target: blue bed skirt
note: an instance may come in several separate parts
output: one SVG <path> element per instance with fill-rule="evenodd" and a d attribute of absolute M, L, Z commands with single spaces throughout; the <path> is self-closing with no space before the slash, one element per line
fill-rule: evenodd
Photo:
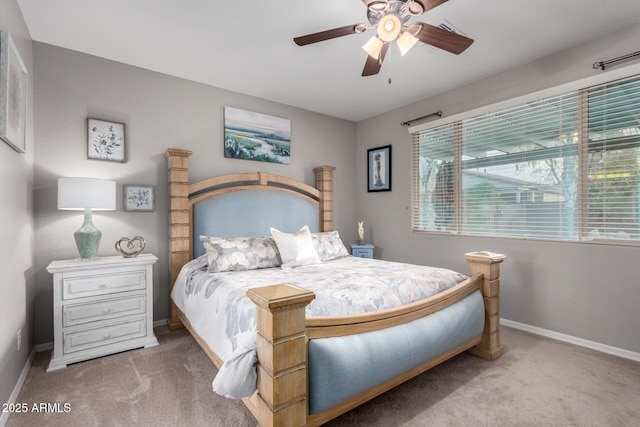
<path fill-rule="evenodd" d="M 484 325 L 484 305 L 481 292 L 477 291 L 458 302 L 440 311 L 408 323 L 381 330 L 348 336 L 315 339 L 309 340 L 309 414 L 317 414 L 406 372 L 481 335 Z"/>

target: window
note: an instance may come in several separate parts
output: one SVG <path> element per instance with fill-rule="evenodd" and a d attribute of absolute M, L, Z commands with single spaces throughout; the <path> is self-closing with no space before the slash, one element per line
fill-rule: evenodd
<path fill-rule="evenodd" d="M 509 236 L 561 240 L 602 239 L 625 239 L 640 240 L 640 77 L 636 76 L 531 102 L 504 110 L 457 121 L 413 133 L 413 231 L 436 231 L 469 235 Z"/>

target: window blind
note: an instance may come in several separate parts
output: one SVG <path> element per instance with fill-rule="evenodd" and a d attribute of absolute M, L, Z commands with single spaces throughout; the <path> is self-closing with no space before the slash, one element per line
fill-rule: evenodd
<path fill-rule="evenodd" d="M 435 231 L 476 235 L 509 236 L 565 240 L 588 238 L 640 239 L 638 204 L 640 195 L 639 166 L 640 77 L 630 78 L 535 101 L 507 109 L 412 133 L 413 216 L 412 225 L 414 231 Z"/>
<path fill-rule="evenodd" d="M 640 239 L 639 211 L 640 197 L 640 124 L 640 76 L 594 87 L 589 89 L 589 112 L 588 116 L 589 140 L 588 173 L 588 229 L 589 237 L 600 238 Z"/>

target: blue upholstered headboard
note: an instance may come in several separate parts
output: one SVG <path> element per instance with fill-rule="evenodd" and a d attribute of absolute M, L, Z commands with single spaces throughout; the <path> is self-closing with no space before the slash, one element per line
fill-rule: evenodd
<path fill-rule="evenodd" d="M 318 205 L 309 200 L 287 192 L 249 189 L 249 190 L 228 192 L 199 202 L 193 205 L 193 247 L 194 257 L 204 254 L 204 249 L 198 238 L 202 235 L 221 237 L 241 237 L 270 236 L 270 226 L 286 232 L 294 232 L 304 225 L 308 225 L 312 232 L 317 232 L 319 228 L 319 218 Z"/>
<path fill-rule="evenodd" d="M 333 216 L 333 175 L 336 167 L 326 165 L 313 168 L 315 176 L 315 187 L 288 177 L 262 172 L 228 174 L 189 183 L 189 161 L 192 151 L 180 148 L 168 148 L 165 153 L 168 168 L 169 236 L 169 278 L 171 289 L 182 267 L 194 257 L 204 252 L 198 236 L 204 235 L 228 237 L 251 236 L 268 236 L 271 226 L 287 232 L 294 232 L 307 223 L 312 231 L 330 231 L 334 229 Z M 181 324 L 177 308 L 171 302 L 169 328 L 180 328 Z"/>

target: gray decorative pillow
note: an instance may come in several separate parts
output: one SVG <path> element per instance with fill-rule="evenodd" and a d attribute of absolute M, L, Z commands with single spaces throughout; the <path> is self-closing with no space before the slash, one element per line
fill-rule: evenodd
<path fill-rule="evenodd" d="M 350 255 L 340 238 L 337 230 L 328 232 L 314 233 L 311 235 L 314 247 L 321 261 L 326 261 Z"/>
<path fill-rule="evenodd" d="M 238 271 L 277 267 L 281 265 L 280 255 L 274 239 L 270 237 L 250 237 L 228 238 L 220 237 L 200 236 L 200 239 L 206 251 L 208 263 L 208 271 L 214 272 Z"/>

